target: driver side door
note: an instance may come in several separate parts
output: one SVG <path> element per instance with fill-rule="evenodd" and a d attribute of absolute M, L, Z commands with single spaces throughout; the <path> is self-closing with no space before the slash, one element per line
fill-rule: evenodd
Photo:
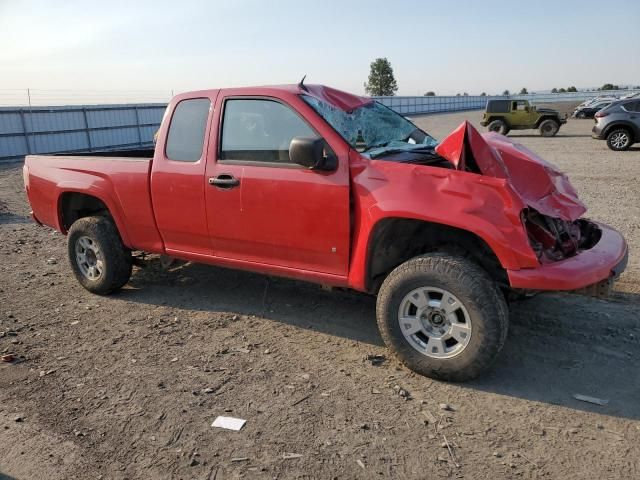
<path fill-rule="evenodd" d="M 530 113 L 527 109 L 527 104 L 523 101 L 512 101 L 511 115 L 510 119 L 513 126 L 522 126 L 530 124 L 529 117 Z"/>
<path fill-rule="evenodd" d="M 219 97 L 216 108 L 218 128 L 216 143 L 218 148 L 210 152 L 206 173 L 209 183 L 206 190 L 206 204 L 208 223 L 214 256 L 239 261 L 344 276 L 348 270 L 350 229 L 348 151 L 334 151 L 339 159 L 336 171 L 326 172 L 309 170 L 291 162 L 289 156 L 289 144 L 294 137 L 319 137 L 317 130 L 297 111 L 283 100 L 270 97 L 252 97 L 233 94 L 232 90 Z"/>

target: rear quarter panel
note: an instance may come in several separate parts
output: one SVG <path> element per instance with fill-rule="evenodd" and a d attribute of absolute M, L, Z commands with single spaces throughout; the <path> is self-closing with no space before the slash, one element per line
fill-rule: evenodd
<path fill-rule="evenodd" d="M 162 242 L 155 225 L 149 188 L 150 159 L 141 159 L 110 157 L 55 156 L 27 156 L 25 162 L 26 189 L 35 219 L 66 234 L 66 229 L 62 221 L 61 202 L 63 194 L 70 192 L 76 192 L 96 197 L 106 205 L 116 224 L 125 245 L 130 248 L 156 252 L 162 252 Z"/>

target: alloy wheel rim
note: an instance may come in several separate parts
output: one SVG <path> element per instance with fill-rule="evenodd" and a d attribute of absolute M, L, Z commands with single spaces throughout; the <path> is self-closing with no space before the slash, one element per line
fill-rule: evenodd
<path fill-rule="evenodd" d="M 85 278 L 93 281 L 97 280 L 102 276 L 104 269 L 104 263 L 102 254 L 96 243 L 90 238 L 86 236 L 81 236 L 76 241 L 75 245 L 76 263 L 80 271 Z"/>
<path fill-rule="evenodd" d="M 627 145 L 628 139 L 628 138 L 627 134 L 620 132 L 613 135 L 611 140 L 611 144 L 616 148 L 623 148 Z"/>
<path fill-rule="evenodd" d="M 468 345 L 472 335 L 472 328 L 470 316 L 461 301 L 449 291 L 434 287 L 420 287 L 409 292 L 401 301 L 398 313 L 398 321 L 403 336 L 412 347 L 421 354 L 431 358 L 442 359 L 451 358 L 461 354 Z"/>

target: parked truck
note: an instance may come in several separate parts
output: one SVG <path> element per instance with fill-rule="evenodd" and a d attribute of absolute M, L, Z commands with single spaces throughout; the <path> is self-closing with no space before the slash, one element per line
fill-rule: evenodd
<path fill-rule="evenodd" d="M 377 295 L 377 320 L 384 341 L 410 369 L 433 378 L 458 381 L 474 378 L 493 363 L 507 338 L 509 298 L 529 292 L 580 290 L 602 295 L 626 266 L 627 246 L 622 236 L 611 227 L 583 218 L 586 209 L 566 177 L 534 153 L 495 132 L 482 135 L 466 122 L 440 142 L 379 102 L 323 86 L 299 85 L 208 90 L 181 94 L 172 99 L 165 112 L 154 151 L 27 156 L 23 178 L 35 221 L 67 234 L 70 265 L 81 286 L 99 295 L 109 294 L 125 286 L 132 273 L 132 251 L 143 251 L 186 260 L 286 277 Z"/>

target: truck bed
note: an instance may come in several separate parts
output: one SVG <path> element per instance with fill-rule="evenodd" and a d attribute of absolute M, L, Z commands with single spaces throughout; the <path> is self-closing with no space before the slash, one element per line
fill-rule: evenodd
<path fill-rule="evenodd" d="M 31 155 L 26 157 L 24 170 L 25 186 L 33 211 L 33 216 L 36 221 L 65 233 L 69 227 L 64 218 L 64 210 L 65 200 L 74 195 L 88 195 L 100 200 L 110 211 L 117 225 L 126 246 L 133 249 L 143 249 L 156 250 L 162 243 L 156 227 L 152 209 L 149 180 L 153 155 L 153 150 L 130 150 L 115 152 L 95 152 L 84 154 Z"/>
<path fill-rule="evenodd" d="M 92 158 L 117 158 L 137 160 L 141 159 L 146 160 L 152 159 L 154 155 L 154 149 L 131 149 L 129 150 L 106 151 L 98 152 L 70 153 L 59 153 L 44 155 L 34 155 L 34 157 L 44 157 L 48 156 L 53 157 L 79 157 L 91 159 Z"/>

